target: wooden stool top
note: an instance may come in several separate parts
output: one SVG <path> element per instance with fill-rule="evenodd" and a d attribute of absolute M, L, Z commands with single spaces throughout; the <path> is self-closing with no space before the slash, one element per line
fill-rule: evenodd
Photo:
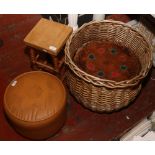
<path fill-rule="evenodd" d="M 72 28 L 66 25 L 55 22 L 43 18 L 42 17 L 30 32 L 25 38 L 24 41 L 27 45 L 35 48 L 38 49 L 42 50 L 52 55 L 53 55 L 57 56 L 61 49 L 64 45 L 66 41 L 72 32 Z"/>

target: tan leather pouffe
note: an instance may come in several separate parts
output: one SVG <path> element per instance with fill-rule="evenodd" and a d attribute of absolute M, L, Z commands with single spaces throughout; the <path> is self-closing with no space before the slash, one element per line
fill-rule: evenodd
<path fill-rule="evenodd" d="M 5 92 L 4 97 L 4 108 L 5 112 L 13 127 L 22 135 L 31 139 L 38 140 L 44 139 L 49 137 L 56 133 L 63 125 L 66 118 L 66 92 L 64 87 L 61 81 L 55 76 L 45 72 L 39 71 L 31 71 L 33 72 L 28 72 L 21 75 L 15 78 L 8 86 Z"/>

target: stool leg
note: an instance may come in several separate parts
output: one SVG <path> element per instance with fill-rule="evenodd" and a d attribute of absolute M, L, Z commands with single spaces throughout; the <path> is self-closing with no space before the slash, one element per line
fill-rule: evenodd
<path fill-rule="evenodd" d="M 34 65 L 35 63 L 35 52 L 33 48 L 30 48 L 30 55 L 31 61 Z"/>
<path fill-rule="evenodd" d="M 33 70 L 39 70 L 38 66 L 37 68 L 36 60 L 37 58 L 36 57 L 36 53 L 35 49 L 31 48 L 30 49 L 30 56 L 31 62 L 31 66 Z"/>
<path fill-rule="evenodd" d="M 59 69 L 58 63 L 59 64 L 58 58 L 54 56 L 51 56 L 51 58 L 53 62 L 53 66 L 56 71 L 57 73 Z"/>

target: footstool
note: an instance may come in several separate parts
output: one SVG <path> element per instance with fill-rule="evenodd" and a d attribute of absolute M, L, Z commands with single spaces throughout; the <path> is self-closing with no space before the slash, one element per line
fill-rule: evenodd
<path fill-rule="evenodd" d="M 55 76 L 46 72 L 40 71 L 33 71 L 22 74 L 17 77 L 10 83 L 6 89 L 4 96 L 4 110 L 9 121 L 14 128 L 18 132 L 24 136 L 35 140 L 39 140 L 47 138 L 55 134 L 63 125 L 65 121 L 66 117 L 66 92 L 64 87 L 61 81 Z"/>

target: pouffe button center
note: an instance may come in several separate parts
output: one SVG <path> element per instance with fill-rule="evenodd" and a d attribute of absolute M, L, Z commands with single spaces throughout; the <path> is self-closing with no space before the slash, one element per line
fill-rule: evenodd
<path fill-rule="evenodd" d="M 63 125 L 65 121 L 66 117 L 66 92 L 64 87 L 61 81 L 55 76 L 46 72 L 40 71 L 31 71 L 33 72 L 28 72 L 18 76 L 10 83 L 6 89 L 4 96 L 4 109 L 7 116 L 10 122 L 17 132 L 28 138 L 33 139 L 45 139 L 55 134 Z"/>

